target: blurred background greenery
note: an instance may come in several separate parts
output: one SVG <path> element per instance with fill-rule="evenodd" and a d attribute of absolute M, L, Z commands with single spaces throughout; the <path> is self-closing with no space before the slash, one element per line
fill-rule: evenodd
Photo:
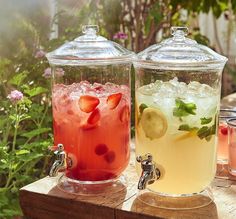
<path fill-rule="evenodd" d="M 170 26 L 189 26 L 190 37 L 201 43 L 213 48 L 218 52 L 230 58 L 223 75 L 223 82 L 222 97 L 236 90 L 236 69 L 235 65 L 236 49 L 236 0 L 203 0 L 195 1 L 173 0 L 39 0 L 9 0 L 0 2 L 0 129 L 0 218 L 12 218 L 22 215 L 18 201 L 18 192 L 21 187 L 48 174 L 51 155 L 47 147 L 52 144 L 52 125 L 50 95 L 50 72 L 45 53 L 53 50 L 66 41 L 72 40 L 81 34 L 81 26 L 87 24 L 97 24 L 100 28 L 100 34 L 121 44 L 131 50 L 138 52 L 170 35 Z M 17 90 L 23 93 L 24 98 L 19 101 L 12 101 L 7 97 L 12 90 Z"/>

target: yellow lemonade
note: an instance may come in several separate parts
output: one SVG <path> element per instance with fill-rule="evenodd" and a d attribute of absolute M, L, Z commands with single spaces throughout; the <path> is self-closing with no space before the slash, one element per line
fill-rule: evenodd
<path fill-rule="evenodd" d="M 152 154 L 154 160 L 161 173 L 161 177 L 155 183 L 148 185 L 148 189 L 161 193 L 172 195 L 189 194 L 201 192 L 210 184 L 214 177 L 216 169 L 216 133 L 217 115 L 219 103 L 219 90 L 214 89 L 207 85 L 194 81 L 187 84 L 180 82 L 176 78 L 167 82 L 157 81 L 154 83 L 140 87 L 136 91 L 136 156 L 143 155 L 148 153 Z M 137 164 L 138 173 L 141 173 L 140 164 Z"/>

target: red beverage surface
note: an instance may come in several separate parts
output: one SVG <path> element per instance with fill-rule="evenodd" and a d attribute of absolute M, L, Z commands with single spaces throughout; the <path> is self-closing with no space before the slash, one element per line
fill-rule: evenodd
<path fill-rule="evenodd" d="M 218 162 L 227 162 L 228 160 L 229 149 L 228 144 L 228 133 L 227 124 L 224 122 L 220 122 L 220 123 L 218 131 L 218 147 L 217 158 Z"/>
<path fill-rule="evenodd" d="M 103 85 L 97 83 L 91 84 L 87 81 L 83 81 L 69 85 L 56 84 L 53 88 L 53 94 L 52 98 L 53 110 L 54 141 L 55 145 L 62 143 L 70 159 L 72 159 L 72 166 L 67 168 L 66 175 L 70 178 L 83 181 L 96 181 L 112 179 L 118 177 L 127 166 L 129 161 L 130 125 L 130 89 L 124 85 L 117 85 L 110 83 Z"/>

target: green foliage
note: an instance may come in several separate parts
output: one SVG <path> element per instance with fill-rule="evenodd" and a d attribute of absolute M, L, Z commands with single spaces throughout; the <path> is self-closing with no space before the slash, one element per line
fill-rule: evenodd
<path fill-rule="evenodd" d="M 207 13 L 212 9 L 214 15 L 218 18 L 229 6 L 229 0 L 202 0 L 194 1 L 176 0 L 171 0 L 170 3 L 174 8 L 178 8 L 176 7 L 180 6 L 185 9 L 186 9 L 190 12 L 194 12 L 201 13 L 199 12 Z M 231 1 L 234 9 L 236 9 L 235 6 L 235 1 Z M 236 13 L 236 10 L 235 11 Z"/>
<path fill-rule="evenodd" d="M 21 56 L 5 58 L 0 60 L 0 89 L 1 93 L 0 100 L 0 218 L 10 218 L 22 214 L 18 202 L 18 192 L 21 187 L 46 175 L 49 161 L 48 146 L 52 144 L 51 133 L 51 123 L 50 100 L 50 80 L 44 79 L 42 76 L 43 71 L 48 65 L 45 58 L 36 59 L 33 53 L 29 52 L 32 48 L 25 48 L 24 49 L 25 52 Z M 12 101 L 6 97 L 11 91 L 17 89 L 23 93 L 24 97 L 19 101 Z"/>

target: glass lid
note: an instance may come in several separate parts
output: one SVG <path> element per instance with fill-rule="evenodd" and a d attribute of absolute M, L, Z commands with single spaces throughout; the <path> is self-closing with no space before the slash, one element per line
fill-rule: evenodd
<path fill-rule="evenodd" d="M 57 49 L 51 52 L 46 55 L 50 63 L 50 64 L 61 65 L 86 65 L 91 64 L 98 65 L 128 62 L 132 61 L 134 57 L 134 53 L 126 49 L 120 45 L 101 36 L 97 35 L 99 29 L 97 25 L 87 25 L 82 27 L 82 31 L 85 35 L 80 36 L 74 40 L 66 43 L 61 46 Z"/>
<path fill-rule="evenodd" d="M 158 44 L 153 45 L 141 52 L 137 55 L 137 59 L 134 61 L 134 65 L 145 65 L 146 67 L 159 65 L 160 66 L 170 68 L 179 68 L 183 67 L 184 68 L 193 66 L 201 68 L 204 66 L 218 67 L 222 67 L 227 60 L 227 58 L 215 52 L 211 49 L 203 45 L 197 43 L 196 41 L 186 37 L 188 33 L 188 27 L 172 27 L 171 29 L 172 37 L 165 40 Z"/>

